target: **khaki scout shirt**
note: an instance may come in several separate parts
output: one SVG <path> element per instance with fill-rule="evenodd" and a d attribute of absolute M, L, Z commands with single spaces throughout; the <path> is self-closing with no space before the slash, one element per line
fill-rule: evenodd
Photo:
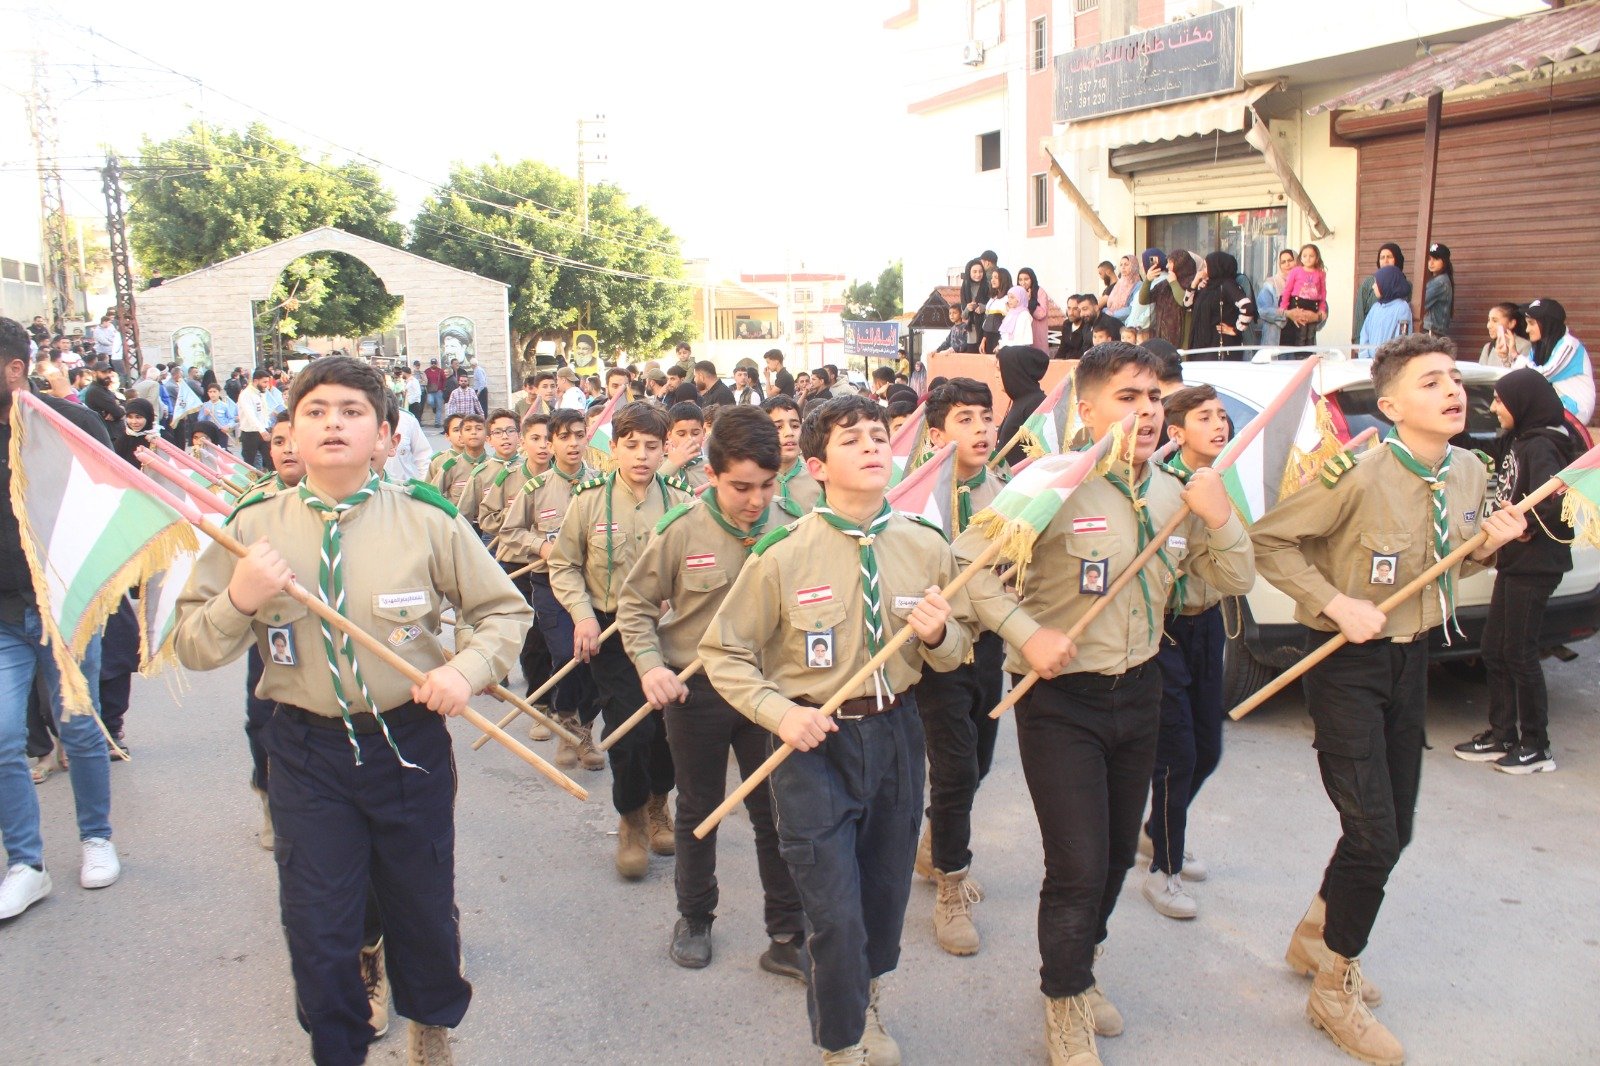
<path fill-rule="evenodd" d="M 489 558 L 465 520 L 408 494 L 404 488 L 388 483 L 341 519 L 347 616 L 361 628 L 384 641 L 399 655 L 424 673 L 448 662 L 464 675 L 475 693 L 504 677 L 516 659 L 531 621 L 531 610 L 501 569 Z M 234 607 L 227 590 L 237 560 L 220 545 L 211 544 L 203 551 L 179 600 L 176 645 L 179 660 L 189 669 L 212 670 L 240 656 L 254 639 L 265 666 L 257 695 L 331 717 L 340 716 L 318 618 L 285 593 L 272 597 L 252 616 Z M 292 489 L 236 511 L 229 530 L 248 545 L 265 536 L 315 596 L 324 522 Z M 411 682 L 360 646 L 355 646 L 362 673 L 378 709 L 386 711 L 411 700 Z M 458 627 L 454 656 L 439 643 L 440 612 L 448 602 L 471 631 L 468 636 Z M 292 664 L 273 661 L 269 630 L 290 627 Z M 354 709 L 363 709 L 349 664 L 341 659 L 343 687 Z"/>
<path fill-rule="evenodd" d="M 576 623 L 595 618 L 595 611 L 616 612 L 617 598 L 628 573 L 664 514 L 689 495 L 657 474 L 637 498 L 623 477 L 613 474 L 581 484 L 568 509 L 548 561 L 549 578 L 554 595 Z"/>
<path fill-rule="evenodd" d="M 1432 504 L 1430 487 L 1400 464 L 1391 448 L 1381 445 L 1363 453 L 1331 487 L 1317 480 L 1276 505 L 1250 530 L 1261 575 L 1296 601 L 1295 620 L 1314 629 L 1331 632 L 1339 628 L 1321 613 L 1338 594 L 1379 603 L 1432 565 Z M 1486 498 L 1487 472 L 1484 463 L 1471 452 L 1452 447 L 1446 494 L 1451 550 L 1478 533 Z M 1381 636 L 1400 642 L 1412 641 L 1443 621 L 1438 583 L 1433 583 L 1389 613 Z M 1380 557 L 1393 561 L 1392 582 L 1376 582 Z M 1468 557 L 1459 567 L 1461 577 L 1484 568 Z"/>
<path fill-rule="evenodd" d="M 792 518 L 798 518 L 810 512 L 821 495 L 821 485 L 810 476 L 803 458 L 798 458 L 788 474 L 780 473 L 778 480 L 778 489 L 773 503 Z"/>
<path fill-rule="evenodd" d="M 707 463 L 702 455 L 698 455 L 680 467 L 673 467 L 664 463 L 660 472 L 661 476 L 671 479 L 680 480 L 686 484 L 691 491 L 697 490 L 709 482 Z"/>
<path fill-rule="evenodd" d="M 576 487 L 596 476 L 590 468 L 581 465 L 578 474 L 570 478 L 553 465 L 549 470 L 530 479 L 510 498 L 501 517 L 496 557 L 499 561 L 533 565 L 532 573 L 547 574 L 547 562 L 539 557 L 539 547 L 557 533 Z"/>
<path fill-rule="evenodd" d="M 469 482 L 479 471 L 492 462 L 491 456 L 487 452 L 475 460 L 468 454 L 463 452 L 445 460 L 431 481 L 449 501 L 459 509 Z"/>
<path fill-rule="evenodd" d="M 462 515 L 484 532 L 481 520 L 482 504 L 486 491 L 496 478 L 521 462 L 519 457 L 509 461 L 503 460 L 491 453 L 488 460 L 473 470 L 464 483 L 459 501 L 453 501 Z"/>
<path fill-rule="evenodd" d="M 746 537 L 736 537 L 718 524 L 702 495 L 683 510 L 675 509 L 662 522 L 629 573 L 618 600 L 617 616 L 625 649 L 641 676 L 660 665 L 679 671 L 697 658 L 699 643 L 749 555 L 751 548 L 765 533 L 774 513 L 771 509 Z M 670 609 L 663 617 L 660 604 L 670 600 Z"/>
<path fill-rule="evenodd" d="M 713 686 L 739 712 L 773 732 L 797 700 L 820 707 L 871 657 L 866 644 L 859 550 L 856 541 L 812 513 L 786 527 L 787 535 L 770 534 L 748 560 L 697 649 Z M 882 593 L 886 641 L 898 631 L 929 586 L 945 587 L 959 572 L 943 535 L 919 521 L 897 513 L 874 541 Z M 976 625 L 971 605 L 964 590 L 953 598 L 943 642 L 930 648 L 914 637 L 884 664 L 885 679 L 894 693 L 902 693 L 920 678 L 924 663 L 940 673 L 955 669 L 970 657 Z M 810 666 L 810 643 L 824 633 L 831 639 L 831 667 Z M 874 682 L 869 678 L 846 698 L 874 696 Z"/>
<path fill-rule="evenodd" d="M 1169 611 L 1193 614 L 1217 605 L 1226 597 L 1197 573 L 1184 573 L 1181 583 L 1182 598 L 1180 603 L 1176 594 L 1180 590 L 1174 586 L 1172 601 L 1168 606 Z M 1182 482 L 1186 483 L 1193 472 L 1183 464 L 1180 452 L 1167 465 L 1169 471 Z"/>
<path fill-rule="evenodd" d="M 533 474 L 525 457 L 519 456 L 503 466 L 490 477 L 485 478 L 479 487 L 481 492 L 476 519 L 480 531 L 486 534 L 498 534 L 503 523 L 504 515 L 508 502 L 520 489 Z"/>
<path fill-rule="evenodd" d="M 1019 602 L 1005 592 L 993 570 L 977 574 L 969 587 L 974 608 L 984 627 L 999 634 L 1009 646 L 1006 670 L 1017 674 L 1030 671 L 1019 649 L 1042 627 L 1067 631 L 1100 596 L 1083 590 L 1089 576 L 1097 572 L 1101 588 L 1108 588 L 1138 553 L 1138 523 L 1132 503 L 1107 479 L 1096 476 L 1076 488 L 1036 541 Z M 1191 514 L 1177 528 L 1163 549 L 1144 566 L 1149 603 L 1138 579 L 1131 581 L 1076 640 L 1077 655 L 1064 672 L 1117 675 L 1144 663 L 1157 653 L 1169 593 L 1175 576 L 1169 563 L 1212 584 L 1225 595 L 1244 594 L 1253 585 L 1254 573 L 1249 537 L 1234 513 L 1218 530 L 1208 530 L 1200 518 Z M 1157 532 L 1182 508 L 1182 484 L 1166 471 L 1148 463 L 1140 490 Z M 978 529 L 970 529 L 955 542 L 956 559 L 963 566 L 983 553 L 988 542 Z"/>
<path fill-rule="evenodd" d="M 453 449 L 448 448 L 436 453 L 431 457 L 426 477 L 422 479 L 435 484 L 440 469 L 447 460 L 458 457 L 461 453 Z"/>

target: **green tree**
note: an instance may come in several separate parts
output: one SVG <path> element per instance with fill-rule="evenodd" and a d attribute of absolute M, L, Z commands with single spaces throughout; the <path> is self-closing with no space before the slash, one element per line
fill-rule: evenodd
<path fill-rule="evenodd" d="M 840 317 L 849 320 L 889 320 L 903 313 L 903 261 L 894 261 L 882 270 L 875 282 L 853 282 L 847 289 L 843 300 L 845 308 Z"/>
<path fill-rule="evenodd" d="M 143 140 L 139 169 L 130 178 L 130 243 L 143 268 L 151 274 L 180 275 L 327 224 L 398 248 L 403 242 L 403 228 L 391 218 L 397 201 L 372 169 L 357 163 L 307 162 L 296 146 L 273 136 L 263 124 L 253 124 L 242 131 L 229 131 L 196 122 L 182 136 L 162 141 Z M 319 253 L 296 260 L 283 272 L 258 319 L 258 331 L 277 331 L 281 336 L 360 335 L 380 331 L 395 323 L 402 300 L 387 293 L 375 275 L 357 259 L 330 253 Z"/>
<path fill-rule="evenodd" d="M 498 158 L 476 166 L 456 165 L 447 187 L 425 201 L 412 224 L 411 250 L 434 260 L 501 281 L 509 286 L 514 349 L 529 364 L 537 340 L 564 338 L 575 328 L 597 330 L 603 353 L 619 345 L 631 351 L 653 352 L 689 338 L 692 304 L 688 286 L 673 283 L 683 275 L 678 241 L 665 224 L 610 183 L 591 186 L 588 192 L 589 232 L 582 227 L 579 183 L 552 167 L 535 161 L 503 162 Z M 590 265 L 643 277 L 630 277 L 586 269 Z"/>

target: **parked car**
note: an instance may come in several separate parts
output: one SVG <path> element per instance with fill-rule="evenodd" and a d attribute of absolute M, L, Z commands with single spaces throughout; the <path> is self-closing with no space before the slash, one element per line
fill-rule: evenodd
<path fill-rule="evenodd" d="M 1294 621 L 1291 598 L 1261 579 L 1247 596 L 1224 603 L 1228 635 L 1224 666 L 1225 706 L 1232 708 L 1304 655 L 1306 630 Z M 1242 427 L 1278 394 L 1308 353 L 1304 350 L 1262 349 L 1251 362 L 1187 362 L 1184 367 L 1185 382 L 1215 386 L 1235 426 Z M 1563 577 L 1544 614 L 1540 641 L 1548 654 L 1571 657 L 1566 646 L 1600 631 L 1600 550 L 1575 545 L 1572 570 Z M 1351 359 L 1338 349 L 1323 350 L 1324 365 L 1313 378 L 1313 388 L 1326 400 L 1337 435 L 1346 442 L 1372 426 L 1385 434 L 1391 425 L 1379 411 L 1370 375 L 1371 359 Z M 1431 659 L 1469 670 L 1475 666 L 1494 579 L 1492 570 L 1463 579 L 1457 589 L 1457 616 L 1466 637 L 1454 636 L 1447 646 L 1442 628 L 1431 633 Z M 1505 371 L 1472 362 L 1458 362 L 1469 401 L 1466 431 L 1453 443 L 1489 452 L 1500 429 L 1491 409 L 1494 381 Z M 1577 426 L 1587 445 L 1589 431 Z"/>

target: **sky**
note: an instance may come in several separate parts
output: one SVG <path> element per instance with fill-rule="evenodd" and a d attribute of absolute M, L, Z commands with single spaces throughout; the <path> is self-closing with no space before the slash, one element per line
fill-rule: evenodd
<path fill-rule="evenodd" d="M 905 125 L 904 88 L 894 83 L 893 36 L 881 27 L 893 0 L 808 0 L 803 4 L 692 0 L 613 0 L 609 3 L 495 3 L 467 0 L 441 6 L 380 6 L 343 0 L 285 6 L 57 0 L 49 7 L 0 6 L 0 156 L 0 214 L 15 216 L 16 198 L 38 199 L 32 164 L 24 107 L 32 48 L 42 49 L 49 67 L 65 166 L 97 167 L 107 145 L 131 157 L 145 133 L 157 138 L 178 135 L 195 117 L 234 128 L 258 119 L 313 158 L 369 156 L 401 202 L 400 219 L 407 223 L 432 184 L 445 181 L 452 161 L 533 158 L 575 172 L 578 118 L 604 113 L 608 162 L 592 172 L 648 206 L 680 236 L 686 256 L 709 258 L 727 272 L 835 271 L 869 279 L 896 257 L 896 236 L 908 222 L 897 191 L 911 173 L 897 144 Z M 70 214 L 103 214 L 98 176 L 68 172 Z"/>

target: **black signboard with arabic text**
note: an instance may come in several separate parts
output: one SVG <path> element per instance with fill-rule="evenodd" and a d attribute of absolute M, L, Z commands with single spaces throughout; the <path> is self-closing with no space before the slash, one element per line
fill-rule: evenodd
<path fill-rule="evenodd" d="M 1228 9 L 1165 25 L 1148 31 L 1061 54 L 1054 59 L 1056 78 L 1055 121 L 1073 121 L 1191 99 L 1240 89 L 1237 9 Z"/>

